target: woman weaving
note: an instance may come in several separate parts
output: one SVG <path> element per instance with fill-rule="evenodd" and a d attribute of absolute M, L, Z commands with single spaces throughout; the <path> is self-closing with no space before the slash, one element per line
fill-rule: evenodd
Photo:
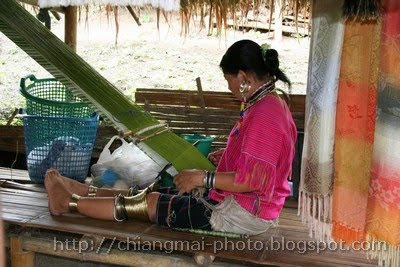
<path fill-rule="evenodd" d="M 220 65 L 230 90 L 242 103 L 239 119 L 231 132 L 225 149 L 210 154 L 209 158 L 217 167 L 216 173 L 200 170 L 184 170 L 173 178 L 177 189 L 160 188 L 155 184 L 143 190 L 114 190 L 89 186 L 61 176 L 56 170 L 49 170 L 46 175 L 45 185 L 49 195 L 49 209 L 54 216 L 70 212 L 78 212 L 83 215 L 96 219 L 120 221 L 131 219 L 138 219 L 176 228 L 186 228 L 210 230 L 220 230 L 232 229 L 237 232 L 253 234 L 263 232 L 266 228 L 264 224 L 260 229 L 242 228 L 238 224 L 236 228 L 220 226 L 213 216 L 217 214 L 213 207 L 220 206 L 229 199 L 245 216 L 246 221 L 255 221 L 270 222 L 277 218 L 290 191 L 287 179 L 290 174 L 296 138 L 296 128 L 288 107 L 275 91 L 275 81 L 280 80 L 290 86 L 290 82 L 286 76 L 279 68 L 278 53 L 272 49 L 263 49 L 255 42 L 248 40 L 237 41 L 230 47 L 222 58 Z M 210 189 L 208 194 L 199 200 L 185 194 L 200 186 Z M 232 218 L 238 220 L 241 225 L 240 218 Z"/>

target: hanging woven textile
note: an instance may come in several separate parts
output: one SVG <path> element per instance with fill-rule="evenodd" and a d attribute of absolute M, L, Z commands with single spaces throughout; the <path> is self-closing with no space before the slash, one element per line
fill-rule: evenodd
<path fill-rule="evenodd" d="M 360 23 L 360 22 L 347 21 L 346 25 L 343 45 L 336 118 L 335 150 L 334 165 L 335 172 L 333 202 L 333 237 L 350 243 L 356 240 L 364 240 L 365 224 L 372 152 L 374 138 L 378 67 L 379 51 L 380 23 L 374 21 Z"/>
<path fill-rule="evenodd" d="M 383 1 L 383 10 L 379 1 L 359 1 L 345 1 L 344 14 L 350 10 L 344 29 L 343 45 L 336 42 L 336 54 L 329 53 L 330 46 L 336 41 L 331 40 L 329 45 L 321 45 L 328 34 L 337 35 L 333 27 L 323 27 L 320 22 L 324 15 L 318 14 L 321 10 L 314 2 L 313 37 L 311 44 L 310 65 L 306 109 L 306 123 L 305 144 L 303 154 L 301 190 L 299 205 L 303 221 L 309 224 L 310 232 L 320 239 L 330 239 L 345 241 L 349 245 L 363 241 L 369 257 L 379 259 L 379 264 L 387 266 L 400 266 L 400 78 L 400 2 L 393 0 Z M 327 82 L 340 72 L 339 85 L 335 87 L 326 86 Z M 323 61 L 318 59 L 324 52 L 328 55 L 338 56 L 336 59 L 325 56 Z M 333 17 L 336 11 L 333 6 L 327 12 Z M 324 109 L 337 115 L 335 116 L 324 114 Z M 371 3 L 374 7 L 367 11 L 369 7 L 364 3 Z M 318 90 L 318 86 L 327 88 L 327 91 Z M 370 20 L 377 17 L 381 13 L 382 19 Z M 326 69 L 330 70 L 330 76 L 325 74 Z M 333 158 L 331 153 L 334 144 Z M 322 35 L 324 29 L 326 34 Z"/>
<path fill-rule="evenodd" d="M 371 256 L 378 257 L 380 264 L 395 266 L 400 266 L 400 145 L 400 2 L 397 0 L 385 0 L 383 24 L 381 35 L 377 111 L 377 115 L 373 151 L 366 218 L 366 229 L 367 239 L 375 241 L 375 245 L 378 249 L 370 252 Z M 383 249 L 379 249 L 380 245 Z"/>
<path fill-rule="evenodd" d="M 342 11 L 340 1 L 331 0 L 327 1 L 313 1 L 313 22 L 309 66 L 306 105 L 304 147 L 302 159 L 302 166 L 299 205 L 299 210 L 303 223 L 307 223 L 310 228 L 310 235 L 322 240 L 330 239 L 331 232 L 331 207 L 333 184 L 333 154 L 335 127 L 336 104 L 339 73 L 340 69 L 341 49 L 343 40 L 344 24 L 341 17 Z"/>
<path fill-rule="evenodd" d="M 375 21 L 348 20 L 345 27 L 337 102 L 334 165 L 335 174 L 332 213 L 332 235 L 334 239 L 344 241 L 349 245 L 368 240 L 376 242 L 364 248 L 368 250 L 369 256 L 378 257 L 381 265 L 390 266 L 399 266 L 400 224 L 400 207 L 397 203 L 400 199 L 400 169 L 397 164 L 400 160 L 400 122 L 399 118 L 400 110 L 399 50 L 400 40 L 399 36 L 400 14 L 399 4 L 393 0 L 384 1 L 383 27 L 379 20 Z"/>

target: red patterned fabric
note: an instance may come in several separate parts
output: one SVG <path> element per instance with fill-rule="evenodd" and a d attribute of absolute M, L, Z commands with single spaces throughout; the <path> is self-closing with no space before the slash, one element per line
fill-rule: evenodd
<path fill-rule="evenodd" d="M 210 198 L 221 202 L 225 196 L 232 194 L 240 205 L 253 214 L 257 214 L 261 218 L 268 220 L 274 219 L 278 217 L 286 198 L 290 193 L 290 188 L 287 179 L 290 175 L 293 159 L 295 152 L 295 145 L 297 134 L 296 127 L 288 107 L 284 101 L 273 95 L 269 95 L 261 100 L 253 106 L 244 114 L 243 121 L 238 135 L 236 137 L 235 132 L 237 125 L 233 128 L 230 134 L 225 151 L 217 168 L 217 172 L 236 172 L 234 184 L 247 184 L 256 191 L 245 193 L 235 193 L 212 189 L 209 194 Z"/>

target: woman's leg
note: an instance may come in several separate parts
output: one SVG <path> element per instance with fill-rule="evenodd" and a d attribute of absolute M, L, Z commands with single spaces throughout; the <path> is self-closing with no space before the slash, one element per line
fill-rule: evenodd
<path fill-rule="evenodd" d="M 126 216 L 119 216 L 118 208 L 124 207 L 127 218 L 150 220 L 152 222 L 171 227 L 201 229 L 210 230 L 209 218 L 211 213 L 202 203 L 189 196 L 182 196 L 162 194 L 158 192 L 154 192 L 148 193 L 143 191 L 135 196 L 128 197 L 124 196 L 112 197 L 78 197 L 78 200 L 73 200 L 72 194 L 58 176 L 46 175 L 45 184 L 49 197 L 49 208 L 52 215 L 60 215 L 70 212 L 70 203 L 80 214 L 97 219 L 115 221 L 116 217 L 121 219 Z M 122 199 L 122 204 L 115 202 Z M 212 205 L 217 203 L 210 202 Z"/>
<path fill-rule="evenodd" d="M 62 182 L 71 192 L 76 194 L 80 196 L 87 196 L 89 192 L 89 185 L 85 184 L 63 176 L 60 174 L 58 170 L 54 169 L 50 169 L 46 172 L 46 176 L 56 177 L 62 180 Z M 96 191 L 96 197 L 112 197 L 116 195 L 121 194 L 125 195 L 129 192 L 128 191 L 127 189 L 115 189 L 101 188 L 97 188 Z"/>
<path fill-rule="evenodd" d="M 115 220 L 115 197 L 81 197 L 75 202 L 77 211 L 81 214 L 92 218 L 104 220 Z M 45 182 L 45 186 L 49 196 L 49 208 L 52 215 L 59 215 L 70 212 L 70 203 L 75 201 L 71 200 L 72 194 L 58 176 L 46 175 Z M 149 220 L 154 222 L 157 207 L 158 193 L 151 193 L 144 196 L 147 207 L 147 214 Z M 133 199 L 133 197 L 125 199 Z M 134 214 L 134 210 L 130 214 Z"/>

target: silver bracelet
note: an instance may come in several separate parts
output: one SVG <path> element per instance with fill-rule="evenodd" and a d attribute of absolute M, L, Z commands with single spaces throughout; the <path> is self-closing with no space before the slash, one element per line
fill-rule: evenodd
<path fill-rule="evenodd" d="M 215 188 L 216 173 L 215 172 L 211 173 L 213 174 L 212 179 L 211 188 Z"/>
<path fill-rule="evenodd" d="M 205 171 L 204 173 L 203 182 L 203 186 L 206 187 L 207 177 L 207 172 L 209 171 Z"/>
<path fill-rule="evenodd" d="M 215 174 L 216 176 L 215 172 L 206 171 L 205 176 L 203 180 L 203 184 L 205 188 L 210 189 L 210 188 L 214 188 L 215 182 Z"/>
<path fill-rule="evenodd" d="M 210 188 L 214 188 L 215 178 L 215 172 L 212 172 L 210 184 Z"/>
<path fill-rule="evenodd" d="M 204 176 L 203 183 L 204 187 L 208 189 L 210 188 L 210 184 L 211 180 L 212 172 L 208 171 L 205 172 L 205 178 Z"/>

